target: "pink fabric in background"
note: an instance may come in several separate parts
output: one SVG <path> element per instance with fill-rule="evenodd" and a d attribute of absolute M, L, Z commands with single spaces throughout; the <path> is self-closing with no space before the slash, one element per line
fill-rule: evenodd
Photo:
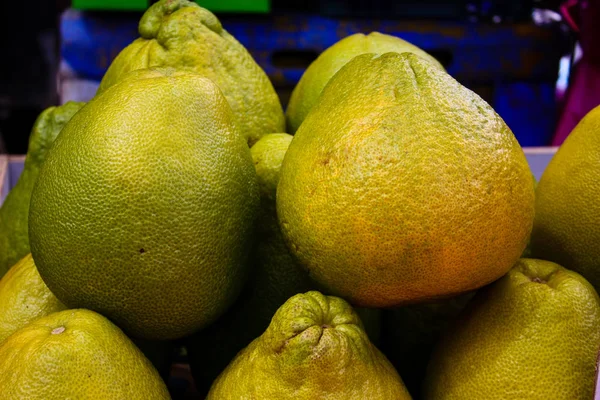
<path fill-rule="evenodd" d="M 573 69 L 570 85 L 567 91 L 564 106 L 552 142 L 552 146 L 559 146 L 578 123 L 587 113 L 600 104 L 600 0 L 579 1 L 579 38 L 582 50 L 582 57 Z"/>

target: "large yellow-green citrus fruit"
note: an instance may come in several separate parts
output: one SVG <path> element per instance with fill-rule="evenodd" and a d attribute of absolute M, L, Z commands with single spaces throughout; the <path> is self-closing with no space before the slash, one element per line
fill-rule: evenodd
<path fill-rule="evenodd" d="M 103 314 L 133 336 L 149 339 L 172 339 L 187 335 L 209 324 L 221 315 L 235 299 L 243 285 L 253 226 L 259 203 L 258 185 L 248 146 L 234 123 L 230 107 L 216 85 L 197 74 L 147 70 L 147 77 L 135 71 L 135 79 L 126 79 L 94 98 L 65 126 L 48 155 L 33 191 L 30 209 L 29 227 L 32 254 L 41 276 L 55 295 L 71 308 L 88 308 Z"/>
<path fill-rule="evenodd" d="M 155 369 L 142 353 L 121 330 L 103 316 L 88 310 L 80 309 L 57 312 L 39 319 L 14 333 L 0 345 L 0 399 L 5 400 L 63 400 L 67 399 L 88 400 L 169 400 L 170 396 L 168 390 Z"/>
<path fill-rule="evenodd" d="M 358 306 L 377 307 L 392 306 L 446 297 L 475 289 L 496 280 L 507 272 L 525 249 L 533 221 L 534 209 L 534 183 L 525 155 L 509 128 L 487 103 L 443 71 L 411 53 L 387 53 L 380 56 L 372 54 L 357 56 L 334 76 L 292 140 L 283 162 L 277 192 L 277 212 L 282 231 L 291 250 L 313 279 L 333 294 L 344 298 Z"/>
<path fill-rule="evenodd" d="M 531 240 L 531 251 L 533 256 L 556 262 L 583 275 L 596 289 L 600 289 L 600 223 L 600 157 L 600 106 L 589 112 L 570 134 L 560 147 L 545 170 L 539 182 L 536 192 L 536 213 Z"/>
<path fill-rule="evenodd" d="M 594 288 L 580 275 L 552 262 L 534 259 L 521 259 L 504 277 L 479 291 L 454 322 L 448 331 L 444 333 L 429 363 L 427 375 L 423 388 L 425 400 L 452 400 L 475 399 L 500 400 L 514 399 L 527 400 L 586 400 L 594 398 L 598 350 L 600 346 L 600 300 Z"/>

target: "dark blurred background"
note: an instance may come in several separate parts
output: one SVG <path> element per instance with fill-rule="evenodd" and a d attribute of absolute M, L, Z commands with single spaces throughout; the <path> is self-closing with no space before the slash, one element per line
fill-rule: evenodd
<path fill-rule="evenodd" d="M 600 30 L 592 24 L 600 16 L 598 0 L 541 1 L 523 0 L 476 1 L 470 0 L 441 1 L 437 0 L 323 0 L 319 1 L 253 0 L 198 0 L 199 4 L 215 12 L 227 30 L 243 43 L 270 77 L 285 107 L 292 89 L 306 67 L 320 52 L 342 38 L 353 33 L 378 31 L 399 36 L 431 53 L 443 63 L 451 75 L 486 99 L 507 122 L 523 146 L 541 146 L 558 145 L 584 114 L 600 102 L 599 53 Z M 26 4 L 7 0 L 0 5 L 0 13 L 3 17 L 1 41 L 0 86 L 0 121 L 1 151 L 13 154 L 25 154 L 30 129 L 36 117 L 44 108 L 71 100 L 87 100 L 92 97 L 104 72 L 117 53 L 137 36 L 137 21 L 152 1 L 144 0 L 79 0 L 67 1 L 29 0 Z"/>

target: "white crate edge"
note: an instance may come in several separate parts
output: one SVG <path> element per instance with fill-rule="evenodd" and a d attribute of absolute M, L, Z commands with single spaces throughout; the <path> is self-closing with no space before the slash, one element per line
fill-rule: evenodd
<path fill-rule="evenodd" d="M 0 155 L 0 206 L 3 202 L 9 191 L 17 182 L 18 175 L 22 169 L 25 156 L 21 155 Z M 525 147 L 524 152 L 533 174 L 539 180 L 544 169 L 556 151 L 558 147 Z"/>

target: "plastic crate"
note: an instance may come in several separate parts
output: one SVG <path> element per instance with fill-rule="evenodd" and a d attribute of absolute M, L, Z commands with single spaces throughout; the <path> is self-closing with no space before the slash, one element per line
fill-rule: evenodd
<path fill-rule="evenodd" d="M 246 47 L 271 78 L 275 85 L 294 85 L 300 78 L 305 68 L 318 54 L 344 37 L 355 33 L 377 31 L 400 37 L 435 55 L 446 66 L 449 73 L 461 81 L 474 83 L 489 81 L 513 82 L 517 81 L 554 82 L 558 75 L 558 67 L 563 47 L 567 46 L 566 40 L 560 32 L 523 23 L 507 25 L 442 21 L 410 21 L 343 19 L 326 18 L 313 15 L 273 15 L 259 18 L 220 16 L 224 27 Z M 81 12 L 70 8 L 61 17 L 61 56 L 72 68 L 87 79 L 101 79 L 111 60 L 127 45 L 138 37 L 137 27 L 140 15 L 106 16 L 101 14 Z"/>
<path fill-rule="evenodd" d="M 501 20 L 522 21 L 530 19 L 533 6 L 533 0 L 456 0 L 452 1 L 436 0 L 319 0 L 319 10 L 321 14 L 330 16 L 345 17 L 374 18 L 417 18 L 465 20 L 471 19 L 480 20 L 492 20 L 497 17 Z"/>
<path fill-rule="evenodd" d="M 403 38 L 436 56 L 445 66 L 450 74 L 488 101 L 507 122 L 522 146 L 549 146 L 554 131 L 556 110 L 554 90 L 564 37 L 557 31 L 523 23 L 511 24 L 494 24 L 442 21 L 410 21 L 326 18 L 321 16 L 292 14 L 294 15 L 272 15 L 256 18 L 227 15 L 220 15 L 223 26 L 245 46 L 271 79 L 285 106 L 290 93 L 308 65 L 325 49 L 344 37 L 359 32 L 379 31 Z M 108 18 L 99 14 L 82 12 L 71 9 L 64 13 L 61 22 L 61 54 L 63 60 L 78 78 L 84 81 L 99 81 L 115 56 L 138 36 L 137 28 L 140 15 L 112 15 Z"/>

